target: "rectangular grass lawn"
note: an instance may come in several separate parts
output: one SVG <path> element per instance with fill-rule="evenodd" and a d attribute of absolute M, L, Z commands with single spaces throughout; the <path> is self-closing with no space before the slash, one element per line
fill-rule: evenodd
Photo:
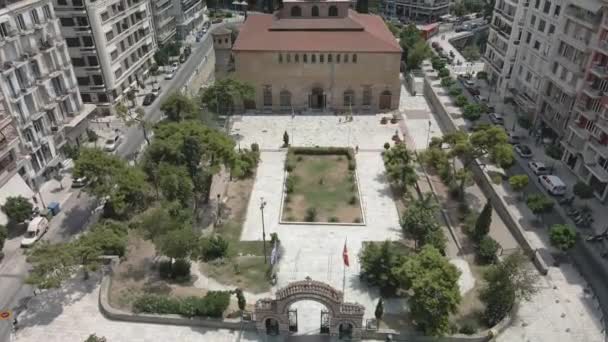
<path fill-rule="evenodd" d="M 295 152 L 291 149 L 287 159 L 287 171 L 291 169 L 286 178 L 286 191 L 283 205 L 282 220 L 288 222 L 313 222 L 358 223 L 362 222 L 362 214 L 354 167 L 349 168 L 349 163 L 355 166 L 354 159 L 352 163 L 345 152 L 333 154 L 308 154 L 304 152 Z M 354 158 L 351 152 L 350 158 Z"/>

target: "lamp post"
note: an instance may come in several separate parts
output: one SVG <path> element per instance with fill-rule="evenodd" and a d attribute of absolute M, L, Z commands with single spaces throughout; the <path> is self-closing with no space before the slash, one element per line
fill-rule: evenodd
<path fill-rule="evenodd" d="M 261 202 L 260 207 L 261 212 L 262 224 L 263 247 L 264 261 L 265 265 L 267 262 L 266 250 L 265 239 L 265 232 L 264 213 L 264 209 L 266 205 L 266 202 L 265 202 L 263 197 L 260 198 Z"/>
<path fill-rule="evenodd" d="M 430 139 L 431 127 L 432 123 L 430 119 L 428 122 L 427 138 L 426 147 L 428 148 L 430 143 Z"/>

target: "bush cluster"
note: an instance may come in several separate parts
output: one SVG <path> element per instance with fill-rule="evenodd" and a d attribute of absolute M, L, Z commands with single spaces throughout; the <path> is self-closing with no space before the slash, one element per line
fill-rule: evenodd
<path fill-rule="evenodd" d="M 352 171 L 356 169 L 356 162 L 353 149 L 352 148 L 338 147 L 320 147 L 290 147 L 288 151 L 287 161 L 286 165 L 286 169 L 288 172 L 292 171 L 295 166 L 294 157 L 298 155 L 343 155 L 347 157 L 348 161 L 348 168 Z"/>
<path fill-rule="evenodd" d="M 183 259 L 176 259 L 172 264 L 172 260 L 165 260 L 160 262 L 159 267 L 159 274 L 162 279 L 188 279 L 190 276 L 190 261 Z"/>
<path fill-rule="evenodd" d="M 187 317 L 193 317 L 197 316 L 202 317 L 222 317 L 222 315 L 229 305 L 230 301 L 230 292 L 226 291 L 210 291 L 203 297 L 172 298 L 168 296 L 148 294 L 143 295 L 135 300 L 133 304 L 133 310 L 137 313 L 168 314 L 175 314 Z"/>
<path fill-rule="evenodd" d="M 209 261 L 225 257 L 227 256 L 228 252 L 229 242 L 218 235 L 207 238 L 202 238 L 199 245 L 200 251 L 199 249 L 200 258 L 204 261 Z"/>

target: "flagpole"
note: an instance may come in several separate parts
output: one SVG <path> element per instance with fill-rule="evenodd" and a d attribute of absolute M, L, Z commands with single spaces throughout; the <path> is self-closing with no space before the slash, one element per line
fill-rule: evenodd
<path fill-rule="evenodd" d="M 346 265 L 346 261 L 345 263 L 343 259 L 343 285 L 342 289 L 343 295 L 343 299 L 344 301 L 345 293 L 345 279 Z M 346 257 L 348 257 L 347 250 L 347 238 L 345 238 L 344 251 L 346 251 Z M 344 260 L 344 257 L 343 258 Z"/>

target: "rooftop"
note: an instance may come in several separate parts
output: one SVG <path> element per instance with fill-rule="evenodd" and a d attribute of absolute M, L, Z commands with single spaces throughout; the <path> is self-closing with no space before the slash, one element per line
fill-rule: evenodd
<path fill-rule="evenodd" d="M 375 15 L 361 14 L 349 8 L 348 16 L 341 18 L 297 18 L 279 19 L 276 15 L 266 14 L 250 14 L 241 28 L 233 49 L 235 51 L 311 51 L 334 52 L 374 52 L 401 53 L 401 49 L 398 43 L 381 18 Z"/>

